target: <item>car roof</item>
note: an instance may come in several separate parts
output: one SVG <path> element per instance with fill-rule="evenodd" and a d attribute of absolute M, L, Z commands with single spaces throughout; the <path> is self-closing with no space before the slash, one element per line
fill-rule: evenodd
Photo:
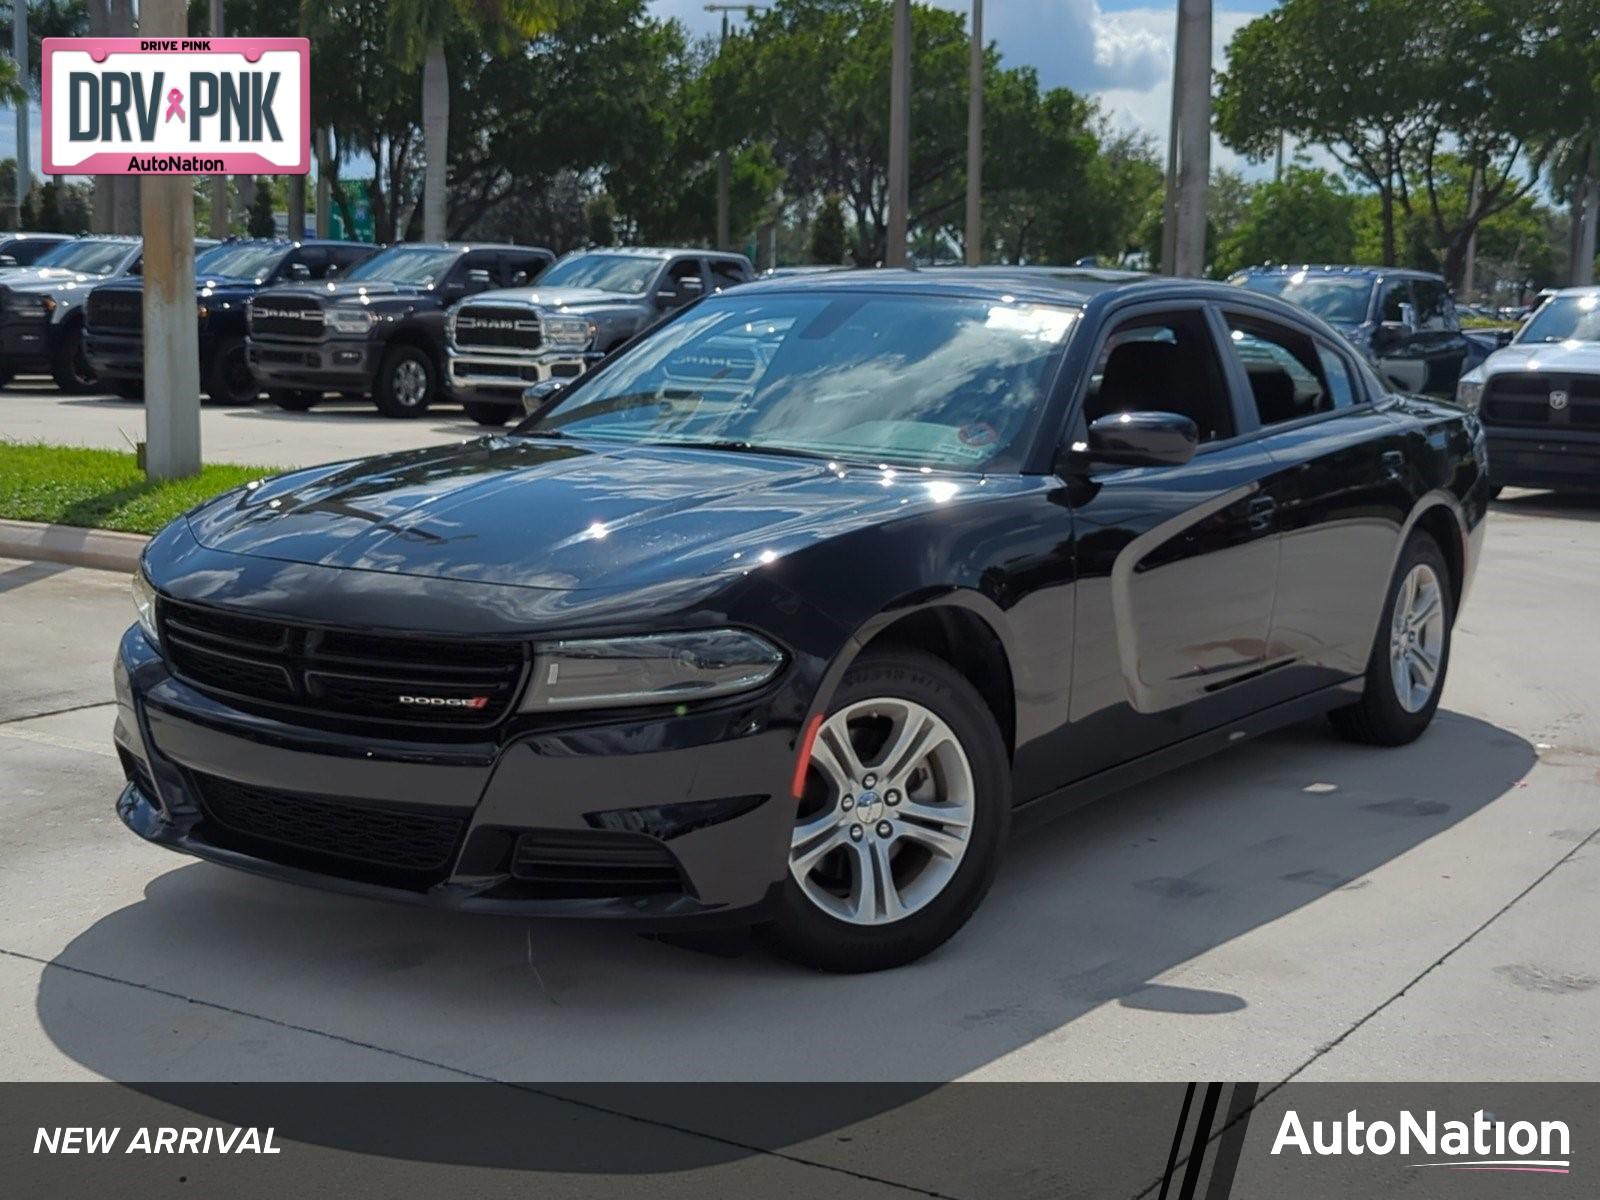
<path fill-rule="evenodd" d="M 17 240 L 42 240 L 59 241 L 70 240 L 74 235 L 52 232 L 22 231 L 6 231 L 0 234 L 0 240 L 10 241 Z"/>
<path fill-rule="evenodd" d="M 1551 298 L 1573 296 L 1577 297 L 1588 296 L 1600 296 L 1600 284 L 1569 287 L 1560 289 L 1546 289 L 1538 294 Z"/>
<path fill-rule="evenodd" d="M 982 266 L 919 269 L 873 268 L 793 276 L 765 277 L 739 287 L 738 292 L 800 290 L 810 293 L 820 289 L 901 291 L 1002 300 L 1006 298 L 1080 306 L 1111 292 L 1150 293 L 1162 296 L 1209 296 L 1222 299 L 1236 298 L 1237 290 L 1223 283 L 1091 268 Z"/>
<path fill-rule="evenodd" d="M 1361 278 L 1401 277 L 1443 282 L 1443 277 L 1437 274 L 1411 268 L 1393 267 L 1379 265 L 1303 264 L 1275 264 L 1246 267 L 1235 273 L 1235 277 L 1242 275 L 1293 274 L 1303 273 L 1321 275 L 1344 275 Z"/>
<path fill-rule="evenodd" d="M 748 264 L 748 257 L 738 253 L 690 247 L 629 246 L 586 247 L 572 252 L 572 254 L 593 254 L 659 258 L 663 259 L 683 255 L 695 255 L 722 260 L 735 260 Z"/>
<path fill-rule="evenodd" d="M 301 246 L 306 247 L 333 246 L 372 246 L 373 250 L 382 249 L 370 243 L 340 239 L 296 239 L 284 237 L 258 238 L 249 237 L 234 237 L 215 244 L 220 245 L 273 245 L 287 247 Z"/>
<path fill-rule="evenodd" d="M 548 247 L 505 243 L 445 241 L 443 242 L 392 242 L 378 248 L 384 251 L 403 248 L 414 249 L 446 249 L 459 251 L 482 250 L 504 250 L 554 254 Z"/>

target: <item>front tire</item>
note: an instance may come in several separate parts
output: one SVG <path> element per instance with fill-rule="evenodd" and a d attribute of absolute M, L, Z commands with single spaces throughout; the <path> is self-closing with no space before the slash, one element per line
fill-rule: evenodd
<path fill-rule="evenodd" d="M 268 392 L 269 399 L 279 408 L 288 412 L 306 412 L 322 400 L 322 393 L 307 389 L 290 390 L 286 389 L 275 389 Z"/>
<path fill-rule="evenodd" d="M 213 355 L 204 383 L 204 392 L 213 403 L 232 406 L 241 406 L 255 403 L 260 394 L 260 386 L 250 370 L 245 341 L 237 338 L 220 343 Z"/>
<path fill-rule="evenodd" d="M 1449 570 L 1439 546 L 1429 534 L 1420 530 L 1412 533 L 1403 550 L 1385 604 L 1379 632 L 1371 654 L 1361 701 L 1328 714 L 1336 730 L 1346 739 L 1371 745 L 1396 746 L 1414 741 L 1430 724 L 1440 699 L 1448 665 L 1454 609 Z"/>
<path fill-rule="evenodd" d="M 59 389 L 70 394 L 85 394 L 94 390 L 99 378 L 88 362 L 85 352 L 82 326 L 76 324 L 63 331 L 60 343 L 51 362 L 51 374 Z"/>
<path fill-rule="evenodd" d="M 991 712 L 971 684 L 944 661 L 914 650 L 895 648 L 867 653 L 846 672 L 815 745 L 791 841 L 789 869 L 775 921 L 762 932 L 778 953 L 799 963 L 833 972 L 871 972 L 913 962 L 940 946 L 967 922 L 994 879 L 1008 830 L 1011 804 L 1009 765 L 1003 738 Z"/>
<path fill-rule="evenodd" d="M 387 417 L 399 419 L 416 419 L 427 411 L 437 396 L 438 384 L 438 371 L 430 355 L 419 346 L 401 345 L 392 348 L 384 355 L 373 395 L 377 408 Z"/>
<path fill-rule="evenodd" d="M 463 408 L 467 416 L 477 424 L 489 427 L 502 427 L 515 412 L 511 406 L 477 401 L 463 401 Z"/>

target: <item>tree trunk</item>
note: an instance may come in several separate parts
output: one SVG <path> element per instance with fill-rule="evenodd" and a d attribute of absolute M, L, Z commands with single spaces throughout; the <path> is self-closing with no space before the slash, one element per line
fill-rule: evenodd
<path fill-rule="evenodd" d="M 449 98 L 448 72 L 442 41 L 435 41 L 428 49 L 423 71 L 423 123 L 425 168 L 423 188 L 423 240 L 428 241 L 443 241 L 446 234 Z"/>
<path fill-rule="evenodd" d="M 1576 253 L 1572 271 L 1572 283 L 1576 286 L 1587 286 L 1595 281 L 1595 261 L 1597 249 L 1597 233 L 1600 229 L 1600 132 L 1590 140 L 1584 179 L 1580 187 L 1584 200 L 1582 226 L 1576 241 Z"/>
<path fill-rule="evenodd" d="M 1381 192 L 1382 247 L 1383 257 L 1383 265 L 1392 267 L 1396 265 L 1397 259 L 1394 207 L 1394 198 L 1391 188 L 1386 186 Z"/>

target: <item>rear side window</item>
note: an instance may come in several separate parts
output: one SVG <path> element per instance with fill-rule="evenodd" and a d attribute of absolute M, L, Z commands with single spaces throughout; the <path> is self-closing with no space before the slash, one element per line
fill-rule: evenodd
<path fill-rule="evenodd" d="M 1321 349 L 1311 336 L 1254 316 L 1226 314 L 1232 350 L 1246 374 L 1261 426 L 1269 426 L 1348 406 L 1349 399 L 1341 405 L 1328 380 Z M 1347 372 L 1344 379 L 1347 398 L 1351 395 Z"/>

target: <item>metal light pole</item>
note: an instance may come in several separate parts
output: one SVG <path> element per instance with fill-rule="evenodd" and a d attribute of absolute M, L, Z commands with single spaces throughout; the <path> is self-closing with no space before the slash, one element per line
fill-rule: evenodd
<path fill-rule="evenodd" d="M 717 174 L 716 249 L 723 251 L 731 250 L 731 239 L 730 163 L 727 148 L 718 149 L 717 160 Z M 719 57 L 726 44 L 729 32 L 729 13 L 743 12 L 752 17 L 756 11 L 770 8 L 769 4 L 748 4 L 708 3 L 703 6 L 706 12 L 721 13 L 721 34 L 719 44 Z"/>
<path fill-rule="evenodd" d="M 150 479 L 171 479 L 194 475 L 200 468 L 199 378 L 194 263 L 194 214 L 192 177 L 181 175 L 147 175 L 139 178 L 142 191 L 144 360 L 146 432 L 146 472 Z M 187 0 L 142 0 L 139 31 L 146 37 L 182 37 L 186 34 Z"/>
<path fill-rule="evenodd" d="M 971 10 L 968 127 L 967 132 L 967 182 L 965 232 L 965 261 L 970 267 L 981 264 L 983 256 L 981 190 L 983 127 L 983 98 L 984 46 L 982 30 L 983 0 L 971 0 Z"/>
<path fill-rule="evenodd" d="M 910 91 L 910 0 L 894 0 L 889 144 L 887 233 L 884 262 L 886 266 L 905 266 L 908 260 L 907 247 L 909 192 Z"/>
<path fill-rule="evenodd" d="M 13 41 L 13 55 L 17 70 L 18 80 L 24 91 L 16 104 L 15 202 L 17 214 L 16 227 L 21 228 L 23 206 L 31 186 L 31 172 L 29 130 L 29 103 L 26 93 L 29 77 L 29 60 L 27 22 L 28 13 L 26 0 L 14 0 Z"/>
<path fill-rule="evenodd" d="M 1196 277 L 1204 273 L 1206 258 L 1206 214 L 1211 130 L 1210 93 L 1212 22 L 1212 0 L 1179 0 L 1174 89 L 1175 128 L 1177 157 L 1175 204 L 1170 206 L 1175 220 L 1171 265 L 1173 275 Z"/>

